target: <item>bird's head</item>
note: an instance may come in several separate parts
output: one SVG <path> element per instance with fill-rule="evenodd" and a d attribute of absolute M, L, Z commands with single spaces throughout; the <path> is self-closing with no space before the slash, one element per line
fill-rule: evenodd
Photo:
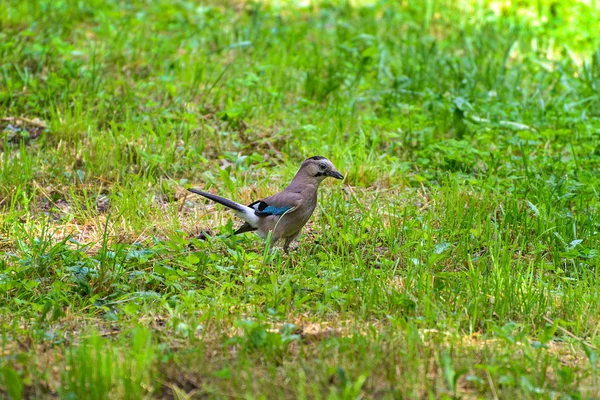
<path fill-rule="evenodd" d="M 316 178 L 319 182 L 328 177 L 332 177 L 338 179 L 344 179 L 343 175 L 339 173 L 332 163 L 324 157 L 318 156 L 314 156 L 305 160 L 301 166 L 300 170 L 305 172 L 308 176 Z"/>

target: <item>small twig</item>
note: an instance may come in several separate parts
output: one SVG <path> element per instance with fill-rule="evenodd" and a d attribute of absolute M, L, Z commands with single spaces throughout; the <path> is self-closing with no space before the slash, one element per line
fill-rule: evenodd
<path fill-rule="evenodd" d="M 568 336 L 572 338 L 582 342 L 588 346 L 590 348 L 596 351 L 598 350 L 597 348 L 583 339 L 575 335 L 566 329 L 562 327 L 559 325 L 557 325 L 557 329 L 559 330 Z M 553 321 L 549 318 L 545 316 L 542 318 L 548 323 L 552 325 L 554 325 L 554 321 Z"/>
<path fill-rule="evenodd" d="M 491 389 L 493 398 L 494 400 L 498 400 L 498 396 L 490 373 L 487 369 L 486 372 L 487 378 Z"/>
<path fill-rule="evenodd" d="M 23 117 L 5 117 L 1 119 L 3 120 L 2 121 L 10 122 L 14 122 L 16 123 L 20 121 L 28 124 L 31 125 L 42 128 L 47 128 L 47 126 L 44 122 L 37 119 L 31 119 Z"/>
<path fill-rule="evenodd" d="M 33 181 L 34 186 L 39 190 L 44 198 L 51 204 L 56 207 L 56 203 L 55 203 L 47 192 L 37 181 Z"/>
<path fill-rule="evenodd" d="M 180 206 L 178 208 L 178 214 L 181 214 L 186 202 L 188 195 L 189 192 L 186 190 L 184 194 L 184 198 L 183 199 L 180 203 Z"/>

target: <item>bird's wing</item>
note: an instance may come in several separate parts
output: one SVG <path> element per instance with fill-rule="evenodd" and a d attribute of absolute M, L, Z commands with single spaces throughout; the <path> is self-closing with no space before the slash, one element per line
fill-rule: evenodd
<path fill-rule="evenodd" d="M 234 235 L 240 234 L 242 233 L 255 231 L 259 228 L 253 226 L 247 222 L 246 222 L 238 228 L 234 233 Z"/>
<path fill-rule="evenodd" d="M 255 215 L 262 217 L 273 215 L 281 215 L 290 213 L 298 208 L 302 201 L 301 195 L 297 193 L 289 193 L 283 192 L 258 201 L 256 201 L 248 206 L 249 207 L 255 210 Z"/>

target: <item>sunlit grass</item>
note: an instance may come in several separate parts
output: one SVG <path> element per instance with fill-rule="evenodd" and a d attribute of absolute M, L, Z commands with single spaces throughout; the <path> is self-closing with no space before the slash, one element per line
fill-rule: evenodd
<path fill-rule="evenodd" d="M 599 7 L 595 2 L 386 2 L 131 2 L 102 1 L 78 2 L 17 1 L 0 3 L 0 297 L 1 311 L 0 396 L 15 398 L 365 398 L 591 398 L 600 397 L 598 339 L 600 316 L 599 264 L 600 70 Z M 186 187 L 201 187 L 246 204 L 285 188 L 304 157 L 326 155 L 345 176 L 345 181 L 323 183 L 318 206 L 294 252 L 267 254 L 263 242 L 251 234 L 226 238 L 239 223 L 225 210 L 188 193 Z M 206 229 L 214 235 L 207 240 L 196 239 Z"/>

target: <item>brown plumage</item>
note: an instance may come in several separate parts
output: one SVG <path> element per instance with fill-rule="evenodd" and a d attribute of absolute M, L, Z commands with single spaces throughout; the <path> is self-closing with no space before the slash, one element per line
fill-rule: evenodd
<path fill-rule="evenodd" d="M 305 160 L 289 185 L 281 192 L 246 206 L 212 194 L 194 189 L 187 189 L 192 192 L 224 205 L 234 211 L 236 215 L 246 221 L 235 233 L 236 234 L 252 231 L 257 231 L 258 237 L 265 238 L 272 232 L 271 247 L 281 239 L 284 240 L 284 251 L 288 252 L 290 244 L 299 236 L 301 230 L 310 218 L 317 204 L 317 196 L 320 183 L 327 177 L 333 177 L 337 179 L 343 179 L 342 175 L 338 172 L 331 162 L 324 157 L 314 156 Z"/>

